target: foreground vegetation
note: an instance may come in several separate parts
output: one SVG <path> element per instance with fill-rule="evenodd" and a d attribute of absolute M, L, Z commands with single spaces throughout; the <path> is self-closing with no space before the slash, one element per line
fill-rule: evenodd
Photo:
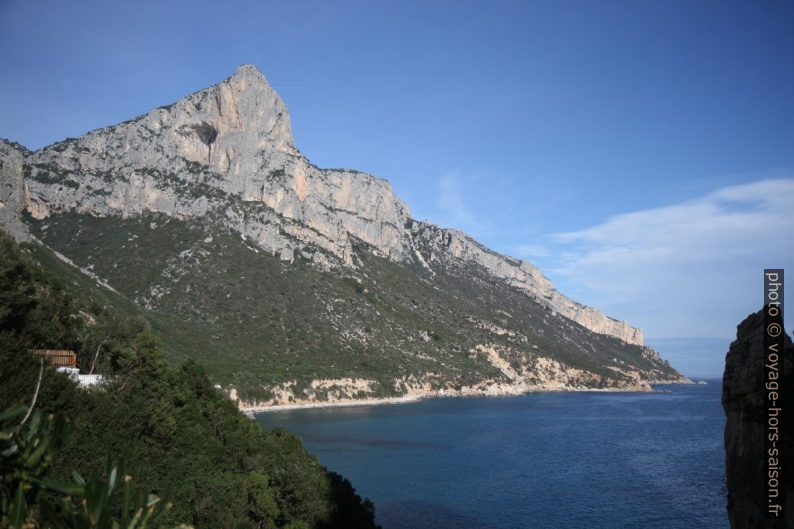
<path fill-rule="evenodd" d="M 125 473 L 134 476 L 136 485 L 173 505 L 159 520 L 164 525 L 190 524 L 198 528 L 334 528 L 374 528 L 372 504 L 359 498 L 347 480 L 323 468 L 313 456 L 306 452 L 297 438 L 283 430 L 266 431 L 240 413 L 231 401 L 211 384 L 202 367 L 191 360 L 176 368 L 167 362 L 156 338 L 145 319 L 131 317 L 121 308 L 110 309 L 99 297 L 87 300 L 38 266 L 31 251 L 21 248 L 0 231 L 0 410 L 30 404 L 42 366 L 28 351 L 35 348 L 67 348 L 77 351 L 82 367 L 106 374 L 108 382 L 100 389 L 80 390 L 68 377 L 45 365 L 35 407 L 41 414 L 65 417 L 66 435 L 47 469 L 53 479 L 71 481 L 74 470 L 85 476 L 105 476 L 107 459 L 124 459 Z"/>
<path fill-rule="evenodd" d="M 131 476 L 125 474 L 123 468 L 109 463 L 104 476 L 93 476 L 86 481 L 79 473 L 73 472 L 71 481 L 54 480 L 49 471 L 54 457 L 64 441 L 66 432 L 63 414 L 46 416 L 31 406 L 19 405 L 0 414 L 0 527 L 25 528 L 44 527 L 58 529 L 142 529 L 159 526 L 160 519 L 172 506 L 162 502 L 157 496 L 135 489 Z"/>

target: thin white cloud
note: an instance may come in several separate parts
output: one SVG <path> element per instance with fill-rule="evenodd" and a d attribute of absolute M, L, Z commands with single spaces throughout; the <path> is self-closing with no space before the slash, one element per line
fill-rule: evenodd
<path fill-rule="evenodd" d="M 552 255 L 552 254 L 548 247 L 541 244 L 536 244 L 532 243 L 530 244 L 524 244 L 516 246 L 513 253 L 517 256 L 523 258 L 529 258 L 548 257 Z"/>
<path fill-rule="evenodd" d="M 458 172 L 450 172 L 441 177 L 438 184 L 438 197 L 436 206 L 443 216 L 442 225 L 451 226 L 464 230 L 470 230 L 475 231 L 479 224 L 464 197 L 463 180 Z"/>
<path fill-rule="evenodd" d="M 649 336 L 663 337 L 730 336 L 741 319 L 749 313 L 760 308 L 762 301 L 762 268 L 794 268 L 794 179 L 773 179 L 722 188 L 699 199 L 679 204 L 613 216 L 593 227 L 553 236 L 560 249 L 558 265 L 549 272 L 564 282 L 574 297 L 641 326 Z"/>

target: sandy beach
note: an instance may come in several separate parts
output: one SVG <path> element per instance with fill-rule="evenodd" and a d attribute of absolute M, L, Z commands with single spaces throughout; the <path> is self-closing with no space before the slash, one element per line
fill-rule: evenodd
<path fill-rule="evenodd" d="M 333 401 L 318 401 L 262 405 L 240 405 L 240 410 L 251 416 L 257 413 L 272 412 L 318 408 L 366 406 L 398 404 L 408 403 L 431 398 L 460 397 L 481 397 L 485 396 L 494 397 L 517 396 L 535 393 L 584 392 L 604 393 L 615 392 L 627 393 L 634 392 L 649 392 L 656 391 L 650 385 L 677 384 L 694 384 L 690 379 L 684 380 L 668 380 L 650 381 L 647 386 L 636 386 L 604 388 L 568 387 L 561 386 L 533 387 L 509 386 L 496 391 L 464 391 L 444 390 L 425 393 L 416 393 L 394 397 L 355 399 L 348 399 Z"/>

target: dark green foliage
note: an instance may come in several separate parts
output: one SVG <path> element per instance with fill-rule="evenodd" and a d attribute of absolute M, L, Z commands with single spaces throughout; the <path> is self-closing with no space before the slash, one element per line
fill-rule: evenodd
<path fill-rule="evenodd" d="M 356 247 L 357 270 L 322 271 L 296 253 L 295 263 L 285 263 L 241 240 L 240 235 L 211 222 L 183 222 L 160 215 L 146 214 L 133 218 L 97 218 L 76 214 L 58 214 L 45 221 L 28 220 L 32 230 L 44 241 L 107 280 L 127 300 L 137 301 L 137 312 L 150 321 L 171 360 L 198 359 L 214 381 L 226 388 L 233 385 L 245 399 L 266 399 L 273 385 L 289 382 L 302 392 L 313 379 L 355 377 L 377 381 L 370 397 L 398 395 L 405 390 L 393 381 L 404 376 L 424 377 L 437 387 L 459 387 L 490 379 L 510 381 L 483 356 L 471 352 L 479 344 L 495 345 L 517 371 L 538 356 L 549 357 L 600 376 L 603 387 L 626 382 L 626 377 L 612 368 L 626 367 L 657 371 L 659 378 L 676 375 L 670 366 L 652 363 L 642 356 L 642 348 L 590 331 L 569 320 L 553 315 L 548 308 L 475 266 L 452 260 L 435 267 L 432 275 L 419 265 L 399 264 L 377 256 L 361 242 Z M 256 215 L 255 206 L 250 204 L 246 214 Z"/>
<path fill-rule="evenodd" d="M 224 393 L 215 388 L 200 365 L 190 360 L 179 368 L 169 365 L 145 319 L 131 322 L 124 308 L 115 311 L 102 303 L 113 296 L 94 293 L 82 303 L 71 297 L 74 282 L 59 285 L 36 265 L 31 255 L 21 250 L 0 231 L 0 299 L 4 308 L 0 330 L 0 409 L 19 404 L 29 405 L 41 364 L 28 353 L 33 344 L 75 348 L 85 367 L 87 358 L 93 359 L 97 344 L 102 344 L 97 370 L 109 377 L 102 389 L 80 390 L 65 376 L 46 366 L 36 407 L 44 413 L 60 413 L 67 418 L 71 431 L 50 467 L 54 476 L 67 481 L 74 470 L 89 476 L 103 475 L 106 457 L 124 457 L 127 471 L 139 486 L 173 502 L 173 507 L 162 519 L 168 525 L 187 523 L 199 528 L 234 527 L 264 527 L 374 528 L 372 505 L 360 499 L 347 481 L 327 471 L 304 449 L 298 439 L 284 430 L 265 432 L 255 422 L 242 415 Z"/>
<path fill-rule="evenodd" d="M 37 410 L 31 417 L 26 414 L 27 408 L 21 404 L 0 413 L 0 467 L 3 471 L 0 475 L 0 527 L 10 526 L 20 529 L 33 517 L 34 509 L 42 492 L 51 491 L 54 487 L 47 482 L 45 475 L 52 463 L 54 452 L 62 443 L 65 436 L 65 424 L 61 415 L 56 419 L 44 416 Z M 29 422 L 24 424 L 29 417 Z"/>
<path fill-rule="evenodd" d="M 74 300 L 65 290 L 62 282 L 53 278 L 46 278 L 42 270 L 31 265 L 29 259 L 24 258 L 19 248 L 11 238 L 3 233 L 0 237 L 0 333 L 14 333 L 21 342 L 32 348 L 74 348 L 79 340 L 79 334 L 83 326 L 83 320 L 77 316 L 78 311 Z"/>
<path fill-rule="evenodd" d="M 157 522 L 170 507 L 155 496 L 143 493 L 133 487 L 131 477 L 124 474 L 123 468 L 108 464 L 103 478 L 95 476 L 86 481 L 77 472 L 73 472 L 71 481 L 56 480 L 48 473 L 54 457 L 66 438 L 65 422 L 62 415 L 45 416 L 38 410 L 32 412 L 24 406 L 18 405 L 0 414 L 0 527 L 18 529 L 40 526 L 55 529 L 143 529 L 157 526 Z M 121 493 L 114 496 L 114 488 Z"/>
<path fill-rule="evenodd" d="M 56 486 L 55 492 L 61 492 L 60 496 L 53 498 L 43 498 L 40 509 L 42 525 L 54 529 L 142 529 L 162 526 L 167 512 L 171 508 L 171 504 L 162 502 L 156 495 L 146 493 L 134 487 L 132 477 L 124 473 L 124 466 L 115 466 L 108 464 L 104 474 L 93 476 L 86 481 L 77 472 L 73 473 L 73 482 L 63 486 Z"/>

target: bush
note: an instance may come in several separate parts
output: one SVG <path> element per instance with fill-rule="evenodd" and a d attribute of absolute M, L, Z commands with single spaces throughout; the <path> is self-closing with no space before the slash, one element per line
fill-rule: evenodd
<path fill-rule="evenodd" d="M 103 310 L 89 316 L 90 304 L 81 302 L 74 293 L 47 275 L 0 231 L 0 408 L 28 407 L 40 372 L 42 376 L 36 407 L 42 417 L 63 417 L 71 432 L 46 464 L 47 476 L 98 495 L 96 502 L 107 501 L 115 485 L 126 486 L 104 461 L 124 456 L 127 471 L 140 487 L 172 501 L 174 506 L 157 520 L 167 525 L 191 524 L 197 528 L 244 527 L 375 528 L 372 505 L 358 496 L 348 482 L 323 468 L 294 435 L 283 430 L 263 431 L 258 424 L 242 414 L 224 393 L 214 388 L 201 365 L 191 360 L 178 367 L 169 364 L 149 326 Z M 69 378 L 42 364 L 27 351 L 33 346 L 72 347 L 82 355 L 91 357 L 103 335 L 101 368 L 108 380 L 100 390 L 79 390 Z M 57 498 L 50 503 L 54 512 L 66 515 L 72 509 Z M 113 519 L 125 520 L 121 499 L 114 501 Z M 83 485 L 73 479 L 73 471 L 92 478 Z M 17 480 L 3 464 L 3 480 Z M 27 506 L 42 494 L 40 490 L 25 500 Z"/>

